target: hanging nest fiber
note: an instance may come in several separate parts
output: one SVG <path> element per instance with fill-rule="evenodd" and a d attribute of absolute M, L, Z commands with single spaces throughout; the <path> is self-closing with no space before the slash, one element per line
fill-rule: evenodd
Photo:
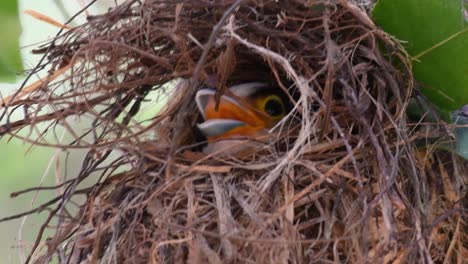
<path fill-rule="evenodd" d="M 132 0 L 111 9 L 103 15 L 88 17 L 88 22 L 72 29 L 65 29 L 52 40 L 34 51 L 45 56 L 31 74 L 46 68 L 51 74 L 41 82 L 25 87 L 3 102 L 0 135 L 20 137 L 36 145 L 55 146 L 66 150 L 85 149 L 87 153 L 80 170 L 52 187 L 41 187 L 28 190 L 53 190 L 59 193 L 57 197 L 28 213 L 47 211 L 50 216 L 40 229 L 27 262 L 45 263 L 55 259 L 62 263 L 399 263 L 462 262 L 467 257 L 466 164 L 449 153 L 421 147 L 427 136 L 446 133 L 442 124 L 410 123 L 405 112 L 413 91 L 413 80 L 407 56 L 397 41 L 376 27 L 364 12 L 346 1 L 146 1 Z M 259 80 L 274 84 L 289 96 L 291 111 L 271 132 L 272 140 L 243 155 L 226 155 L 223 149 L 213 153 L 202 152 L 206 142 L 195 129 L 200 117 L 194 101 L 195 94 L 202 85 L 216 87 L 221 95 L 231 84 Z M 154 115 L 140 115 L 167 96 L 165 106 Z M 45 240 L 43 231 L 52 225 L 55 234 Z M 14 112 L 23 112 L 22 119 L 9 118 Z M 19 132 L 30 131 L 27 138 Z"/>

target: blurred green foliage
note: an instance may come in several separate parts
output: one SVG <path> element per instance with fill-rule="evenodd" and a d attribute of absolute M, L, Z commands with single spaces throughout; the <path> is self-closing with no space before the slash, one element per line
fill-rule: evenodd
<path fill-rule="evenodd" d="M 373 16 L 377 24 L 387 32 L 406 42 L 404 47 L 413 58 L 413 72 L 416 80 L 421 83 L 422 90 L 429 99 L 442 110 L 446 112 L 457 109 L 468 102 L 468 32 L 463 14 L 461 0 L 379 0 L 373 11 Z"/>
<path fill-rule="evenodd" d="M 377 24 L 387 32 L 406 42 L 404 47 L 413 58 L 412 62 L 415 79 L 420 82 L 422 91 L 441 111 L 442 115 L 448 119 L 450 112 L 456 109 L 452 114 L 452 121 L 459 126 L 468 124 L 468 114 L 461 110 L 457 110 L 464 105 L 468 105 L 468 54 L 467 50 L 468 44 L 468 28 L 464 15 L 463 0 L 379 0 L 373 11 L 373 16 Z M 468 159 L 468 128 L 459 127 L 455 129 L 456 141 L 454 145 L 439 147 L 446 148 Z"/>
<path fill-rule="evenodd" d="M 22 71 L 22 64 L 19 41 L 21 30 L 18 14 L 18 4 L 16 0 L 2 0 L 0 3 L 0 71 L 0 81 L 14 81 L 16 78 L 16 74 Z"/>
<path fill-rule="evenodd" d="M 5 137 L 0 140 L 0 167 L 1 171 L 0 184 L 0 218 L 23 212 L 42 203 L 46 200 L 50 199 L 53 193 L 48 192 L 40 193 L 36 199 L 36 193 L 30 193 L 13 198 L 9 197 L 12 192 L 40 185 L 41 179 L 41 175 L 45 172 L 54 150 L 50 148 L 30 148 L 30 144 L 25 144 L 17 139 L 10 140 Z M 21 232 L 21 241 L 18 241 L 22 218 L 16 220 L 0 223 L 0 231 L 2 234 L 2 239 L 0 243 L 0 263 L 21 263 L 19 256 L 19 250 L 27 254 L 29 251 L 37 233 L 38 228 L 47 215 L 47 211 L 39 215 L 37 214 L 30 215 Z M 46 176 L 43 184 L 48 186 L 54 184 L 53 169 Z"/>

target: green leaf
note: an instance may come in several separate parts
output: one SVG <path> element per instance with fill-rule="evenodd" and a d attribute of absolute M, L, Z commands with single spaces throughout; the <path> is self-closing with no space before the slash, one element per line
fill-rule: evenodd
<path fill-rule="evenodd" d="M 18 15 L 18 6 L 16 0 L 0 0 L 0 81 L 13 81 L 16 79 L 16 75 L 22 71 L 22 61 L 19 46 L 19 39 L 21 31 Z"/>
<path fill-rule="evenodd" d="M 413 72 L 416 80 L 420 83 L 423 93 L 436 105 L 442 110 L 446 112 L 459 108 L 468 102 L 468 29 L 464 20 L 461 0 L 379 0 L 373 11 L 373 17 L 377 24 L 387 32 L 406 42 L 404 45 L 408 52 L 413 58 Z"/>

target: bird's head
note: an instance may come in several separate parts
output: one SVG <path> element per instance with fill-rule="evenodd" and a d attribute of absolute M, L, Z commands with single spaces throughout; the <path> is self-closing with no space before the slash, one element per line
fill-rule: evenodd
<path fill-rule="evenodd" d="M 196 95 L 196 103 L 205 122 L 198 124 L 200 131 L 207 137 L 208 141 L 218 140 L 233 137 L 255 137 L 264 134 L 281 120 L 287 114 L 286 101 L 279 89 L 274 89 L 265 83 L 255 82 L 249 82 L 230 87 L 225 94 L 220 97 L 218 106 L 216 110 L 215 94 L 216 90 L 209 88 L 203 88 L 198 91 Z"/>

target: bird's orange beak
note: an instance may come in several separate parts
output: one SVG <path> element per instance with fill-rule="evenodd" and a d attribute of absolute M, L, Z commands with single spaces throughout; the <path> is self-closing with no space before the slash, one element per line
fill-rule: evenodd
<path fill-rule="evenodd" d="M 204 88 L 198 91 L 196 98 L 197 105 L 205 121 L 197 126 L 206 137 L 210 141 L 233 137 L 254 137 L 265 132 L 277 122 L 273 122 L 269 116 L 254 107 L 254 98 L 251 97 L 255 88 L 263 87 L 265 84 L 257 83 L 249 83 L 242 86 L 240 85 L 229 90 L 229 94 L 222 95 L 220 98 L 218 108 L 216 109 L 215 95 L 216 91 L 210 88 Z"/>

